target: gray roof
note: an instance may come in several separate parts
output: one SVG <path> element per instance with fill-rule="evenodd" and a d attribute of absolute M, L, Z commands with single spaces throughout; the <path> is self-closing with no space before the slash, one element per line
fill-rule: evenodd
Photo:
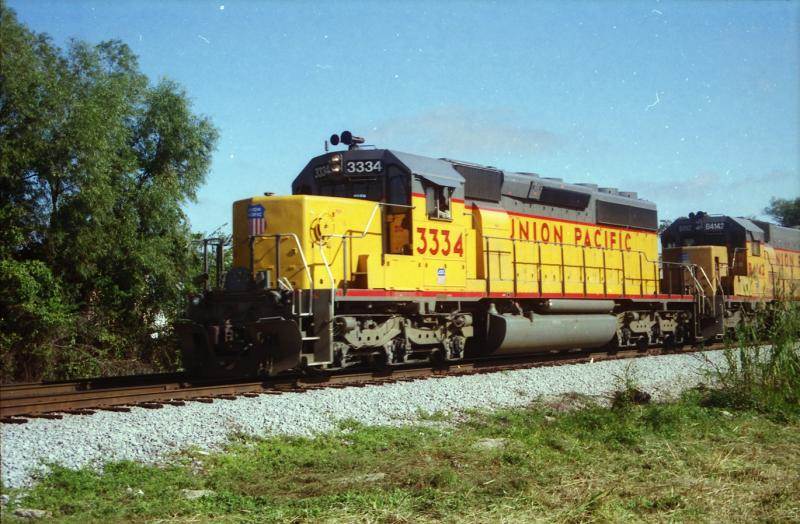
<path fill-rule="evenodd" d="M 800 251 L 800 229 L 785 227 L 763 221 L 755 221 L 755 223 L 763 229 L 765 233 L 767 242 L 774 247 L 781 249 L 786 249 Z"/>
<path fill-rule="evenodd" d="M 635 193 L 618 191 L 613 188 L 600 188 L 596 186 L 565 183 L 561 179 L 542 177 L 536 174 L 505 171 L 493 167 L 455 160 L 435 158 L 386 149 L 360 149 L 330 152 L 311 159 L 292 184 L 293 191 L 318 187 L 318 179 L 326 176 L 324 170 L 333 155 L 342 155 L 345 161 L 363 161 L 382 159 L 385 165 L 395 164 L 410 172 L 415 185 L 426 181 L 436 185 L 454 188 L 452 196 L 471 202 L 493 202 L 507 209 L 584 222 L 612 224 L 656 230 L 657 226 L 656 204 L 637 197 Z M 317 171 L 324 169 L 320 178 Z"/>
<path fill-rule="evenodd" d="M 749 235 L 752 240 L 758 240 L 765 241 L 765 236 L 764 231 L 760 227 L 750 220 L 742 217 L 729 217 L 731 220 L 743 228 Z"/>
<path fill-rule="evenodd" d="M 410 170 L 412 174 L 424 178 L 437 185 L 451 187 L 458 187 L 464 184 L 464 178 L 453 167 L 452 163 L 439 159 L 391 150 L 389 152 L 393 155 Z"/>

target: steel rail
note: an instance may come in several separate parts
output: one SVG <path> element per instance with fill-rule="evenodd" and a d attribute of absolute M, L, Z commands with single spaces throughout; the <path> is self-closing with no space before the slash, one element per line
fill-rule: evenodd
<path fill-rule="evenodd" d="M 141 385 L 165 382 L 171 380 L 178 380 L 184 377 L 184 373 L 161 373 L 153 374 L 128 375 L 64 381 L 17 383 L 0 386 L 0 401 L 24 397 L 54 395 L 104 388 L 123 387 L 127 385 Z"/>
<path fill-rule="evenodd" d="M 667 351 L 661 348 L 614 350 L 582 350 L 518 357 L 474 359 L 446 364 L 406 366 L 376 370 L 359 370 L 328 373 L 292 374 L 261 379 L 247 378 L 230 381 L 189 381 L 182 375 L 175 381 L 176 374 L 137 377 L 145 381 L 149 379 L 154 382 L 135 385 L 121 386 L 108 379 L 95 379 L 58 384 L 23 384 L 0 387 L 0 422 L 22 422 L 28 417 L 46 416 L 58 419 L 58 413 L 90 414 L 99 409 L 127 410 L 131 407 L 159 408 L 164 404 L 181 404 L 187 401 L 212 402 L 216 399 L 233 399 L 242 395 L 279 394 L 289 392 L 302 392 L 313 389 L 374 385 L 429 378 L 489 373 L 521 369 L 653 356 L 661 354 L 698 352 L 722 348 L 725 344 L 716 344 L 711 346 L 686 348 L 680 351 Z M 113 377 L 113 379 L 133 379 L 136 377 Z M 113 386 L 102 387 L 104 383 Z"/>

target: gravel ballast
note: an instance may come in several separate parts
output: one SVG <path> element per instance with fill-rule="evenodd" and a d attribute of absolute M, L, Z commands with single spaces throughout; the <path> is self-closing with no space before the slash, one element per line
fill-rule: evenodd
<path fill-rule="evenodd" d="M 211 404 L 191 402 L 184 406 L 169 406 L 156 410 L 134 408 L 128 413 L 100 411 L 90 416 L 66 415 L 61 420 L 33 419 L 22 425 L 3 424 L 0 428 L 0 469 L 3 485 L 9 488 L 30 486 L 53 462 L 70 468 L 99 467 L 110 461 L 129 460 L 151 463 L 167 460 L 170 454 L 190 447 L 205 450 L 219 449 L 232 433 L 260 436 L 277 435 L 312 435 L 336 429 L 339 422 L 348 418 L 367 425 L 393 425 L 413 423 L 423 414 L 440 412 L 455 413 L 474 408 L 492 409 L 527 405 L 538 399 L 574 393 L 604 400 L 619 387 L 623 376 L 632 376 L 640 388 L 650 393 L 656 401 L 671 398 L 705 380 L 704 370 L 723 363 L 722 351 L 707 352 L 517 370 L 488 374 L 422 380 L 358 388 L 324 389 L 232 400 L 218 400 Z"/>

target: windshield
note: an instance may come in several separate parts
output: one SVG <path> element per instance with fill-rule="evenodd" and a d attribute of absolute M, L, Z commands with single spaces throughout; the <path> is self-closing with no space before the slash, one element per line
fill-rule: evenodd
<path fill-rule="evenodd" d="M 345 180 L 331 181 L 320 181 L 317 194 L 325 196 L 329 196 L 349 198 L 356 198 L 374 201 L 381 201 L 383 198 L 383 178 L 373 178 L 371 179 Z"/>

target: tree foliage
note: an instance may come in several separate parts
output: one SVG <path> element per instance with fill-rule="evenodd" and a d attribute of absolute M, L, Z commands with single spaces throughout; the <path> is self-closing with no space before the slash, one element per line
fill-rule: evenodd
<path fill-rule="evenodd" d="M 72 40 L 65 50 L 55 46 L 48 37 L 31 31 L 17 21 L 15 14 L 0 1 L 0 221 L 0 281 L 3 291 L 0 301 L 0 377 L 9 378 L 63 377 L 77 373 L 101 372 L 105 361 L 153 357 L 150 333 L 157 316 L 173 317 L 179 306 L 195 264 L 189 225 L 180 205 L 194 198 L 208 171 L 218 132 L 208 119 L 194 114 L 185 90 L 172 81 L 162 80 L 153 86 L 139 70 L 136 55 L 121 41 L 109 41 L 94 45 Z"/>
<path fill-rule="evenodd" d="M 764 212 L 771 217 L 778 221 L 779 224 L 788 227 L 800 226 L 800 197 L 793 199 L 772 198 L 769 205 L 765 208 Z"/>

